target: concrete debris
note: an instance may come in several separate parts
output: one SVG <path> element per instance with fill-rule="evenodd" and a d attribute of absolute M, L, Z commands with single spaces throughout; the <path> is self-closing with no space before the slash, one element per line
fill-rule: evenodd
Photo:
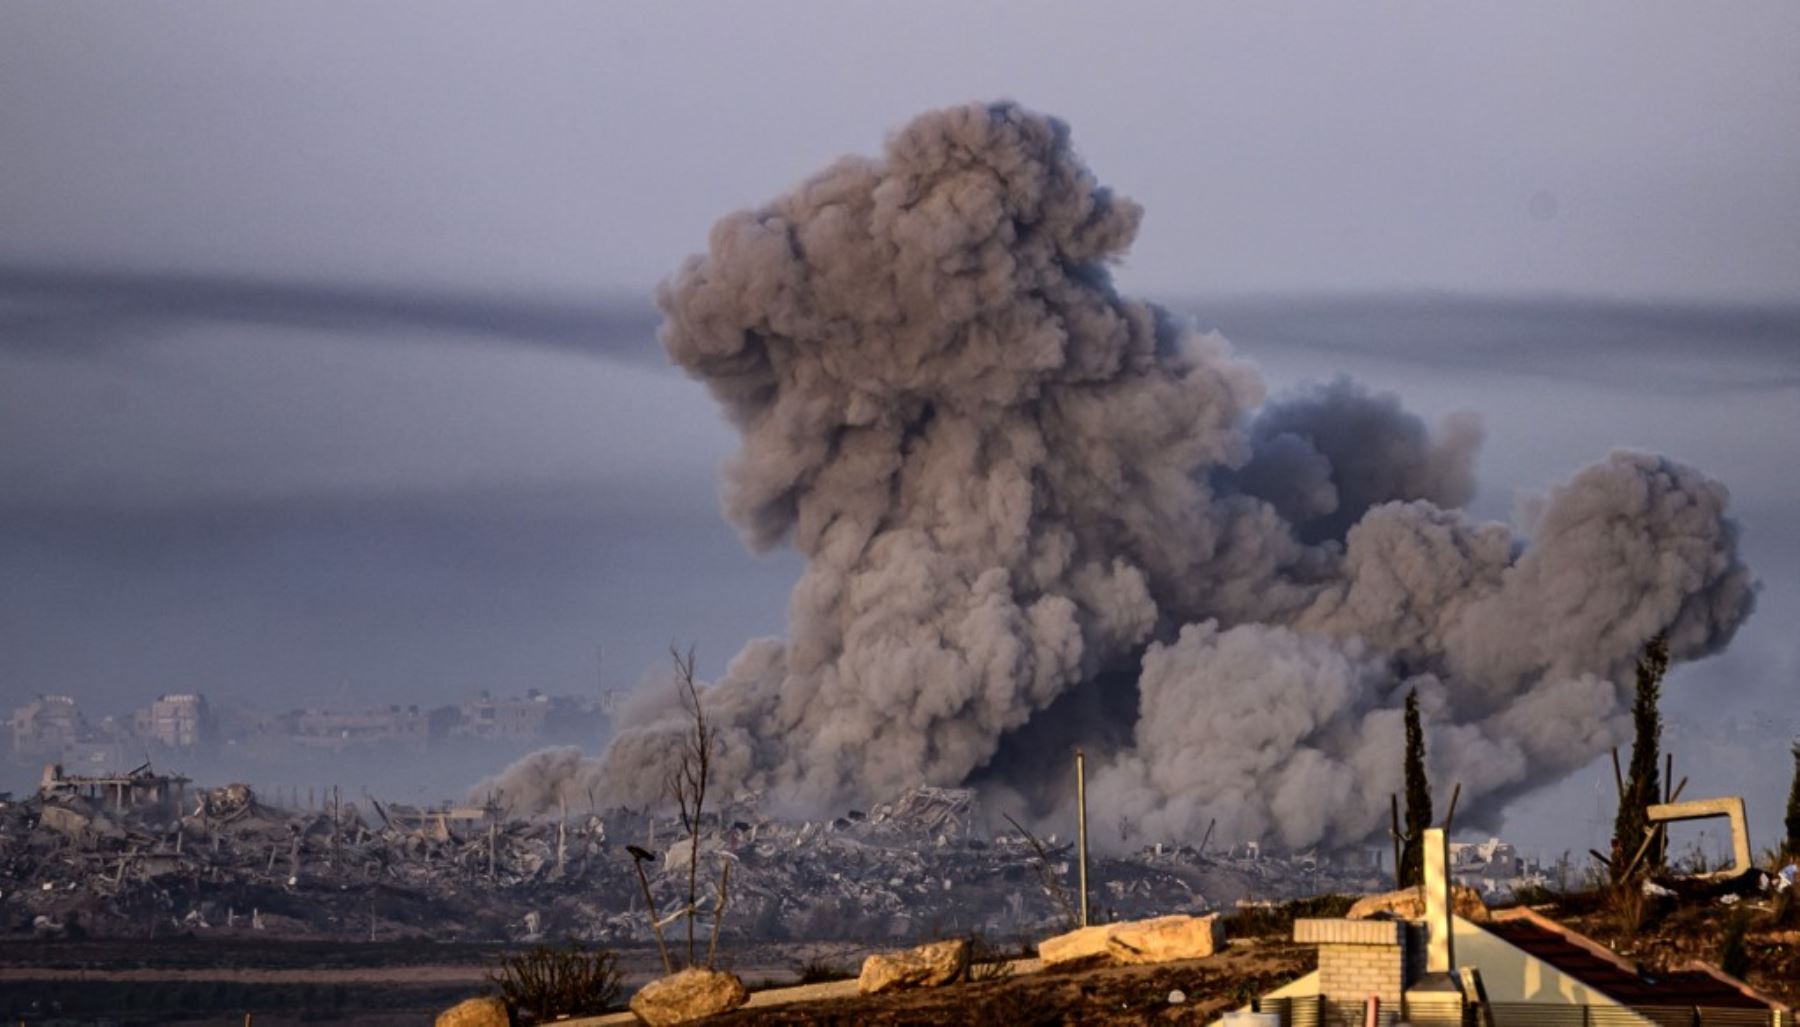
<path fill-rule="evenodd" d="M 256 801 L 255 795 L 247 784 L 235 783 L 220 787 L 206 790 L 201 793 L 199 808 L 197 814 L 222 823 L 229 823 L 254 812 Z"/>
<path fill-rule="evenodd" d="M 650 1027 L 691 1023 L 728 1012 L 746 1003 L 749 997 L 746 987 L 734 974 L 703 968 L 690 968 L 648 983 L 637 992 L 628 1004 L 631 1012 Z"/>
<path fill-rule="evenodd" d="M 673 816 L 594 810 L 537 820 L 511 819 L 500 809 L 394 807 L 369 799 L 373 822 L 346 800 L 317 813 L 271 806 L 240 783 L 134 805 L 61 793 L 0 804 L 0 935 L 87 933 L 145 939 L 174 933 L 224 937 L 256 931 L 286 937 L 521 941 L 565 937 L 607 945 L 648 945 L 653 941 L 628 844 L 655 855 L 645 866 L 656 907 L 665 912 L 685 907 L 688 841 Z M 967 790 L 919 788 L 860 812 L 818 822 L 765 818 L 749 803 L 737 803 L 703 821 L 699 859 L 703 881 L 732 866 L 723 944 L 736 940 L 856 940 L 907 943 L 979 931 L 991 937 L 1040 937 L 1065 928 L 1065 903 L 1075 892 L 1072 845 L 1050 843 L 1042 852 L 1015 830 L 994 831 Z M 1327 892 L 1365 892 L 1382 886 L 1382 872 L 1354 859 L 1340 863 L 1314 853 L 1288 860 L 1248 847 L 1207 851 L 1164 843 L 1090 865 L 1094 917 L 1112 921 L 1168 913 L 1199 915 L 1247 901 L 1269 901 Z M 709 917 L 715 901 L 705 888 L 699 915 Z"/>
<path fill-rule="evenodd" d="M 967 975 L 970 959 L 970 944 L 965 938 L 929 943 L 908 949 L 872 954 L 865 959 L 858 980 L 859 993 L 867 995 L 902 989 L 940 986 L 962 980 Z"/>
<path fill-rule="evenodd" d="M 1357 920 L 1381 917 L 1416 921 L 1425 919 L 1425 902 L 1421 888 L 1413 887 L 1364 896 L 1352 905 L 1346 914 L 1345 919 Z M 1490 913 L 1479 892 L 1461 885 L 1453 885 L 1452 890 L 1453 913 L 1471 922 L 1484 923 L 1490 919 Z"/>
<path fill-rule="evenodd" d="M 909 790 L 894 802 L 879 804 L 868 815 L 867 822 L 872 832 L 921 836 L 941 836 L 947 839 L 966 837 L 972 826 L 975 798 L 973 790 L 920 786 Z"/>

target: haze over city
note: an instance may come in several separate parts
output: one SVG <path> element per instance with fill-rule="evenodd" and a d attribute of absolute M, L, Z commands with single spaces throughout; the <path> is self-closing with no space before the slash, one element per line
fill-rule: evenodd
<path fill-rule="evenodd" d="M 30 99 L 0 109 L 0 582 L 0 708 L 65 693 L 95 712 L 125 713 L 169 692 L 254 707 L 454 705 L 479 690 L 595 696 L 658 678 L 670 643 L 694 644 L 710 677 L 755 636 L 781 635 L 801 560 L 788 548 L 752 554 L 719 507 L 719 467 L 739 444 L 712 398 L 663 355 L 650 291 L 705 246 L 714 220 L 781 195 L 844 154 L 878 155 L 886 136 L 932 108 L 1007 99 L 1060 118 L 1098 181 L 1145 208 L 1136 240 L 1113 272 L 1120 294 L 1154 299 L 1257 364 L 1273 398 L 1345 374 L 1398 397 L 1427 423 L 1475 410 L 1484 428 L 1468 510 L 1523 527 L 1537 495 L 1618 446 L 1667 454 L 1727 486 L 1742 559 L 1760 582 L 1755 609 L 1720 655 L 1676 666 L 1667 689 L 1671 749 L 1694 794 L 1745 792 L 1754 830 L 1777 819 L 1788 740 L 1800 727 L 1800 540 L 1791 449 L 1800 421 L 1800 66 L 1790 60 L 1800 15 L 1783 5 L 1744 5 L 1739 18 L 1680 5 L 1350 10 L 1148 8 L 1025 19 L 997 8 L 866 11 L 774 5 L 749 18 L 644 6 L 549 5 L 522 12 L 395 5 L 360 14 L 354 34 L 312 12 L 197 3 L 173 9 L 13 7 L 0 14 L 0 95 Z M 1496 829 L 1534 848 L 1582 851 L 1610 832 L 1611 778 L 1604 759 L 1508 805 Z M 454 797 L 505 764 L 428 763 L 436 797 Z M 384 772 L 423 789 L 401 756 Z"/>

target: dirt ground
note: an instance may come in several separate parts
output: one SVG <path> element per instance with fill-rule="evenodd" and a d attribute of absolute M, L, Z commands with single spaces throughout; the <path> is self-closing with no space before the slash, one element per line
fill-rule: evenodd
<path fill-rule="evenodd" d="M 1729 908 L 1715 903 L 1649 902 L 1627 915 L 1603 892 L 1566 895 L 1536 908 L 1600 941 L 1651 971 L 1677 969 L 1693 959 L 1724 964 L 1727 933 L 1735 919 L 1743 929 L 1743 979 L 1763 993 L 1800 1008 L 1800 900 L 1790 897 L 1758 898 Z"/>
<path fill-rule="evenodd" d="M 772 1027 L 776 1025 L 934 1025 L 977 1024 L 1038 1025 L 1065 1024 L 1122 1025 L 1205 1024 L 1221 1013 L 1314 968 L 1316 955 L 1312 948 L 1279 942 L 1234 944 L 1226 954 L 1205 960 L 1136 967 L 1044 971 L 941 988 L 865 998 L 846 998 L 740 1011 L 714 1022 L 737 1027 Z M 1171 993 L 1181 991 L 1181 1002 L 1170 1003 Z"/>
<path fill-rule="evenodd" d="M 241 937 L 224 939 L 0 941 L 0 1022 L 81 1024 L 105 1022 L 123 1025 L 178 1022 L 187 1024 L 240 1023 L 248 1012 L 259 1025 L 307 1022 L 421 1023 L 460 1000 L 488 990 L 487 974 L 499 958 L 518 946 L 464 943 L 348 943 L 333 941 L 272 941 Z M 847 942 L 747 946 L 728 953 L 731 967 L 755 987 L 788 984 L 798 978 L 802 964 L 856 967 L 870 949 Z M 661 974 L 660 961 L 653 947 L 617 950 L 626 988 L 632 989 Z"/>

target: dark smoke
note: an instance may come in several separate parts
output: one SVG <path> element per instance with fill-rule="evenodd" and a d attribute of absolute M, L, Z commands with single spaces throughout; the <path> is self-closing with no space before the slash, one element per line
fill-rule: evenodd
<path fill-rule="evenodd" d="M 726 473 L 724 509 L 754 547 L 794 546 L 809 563 L 789 602 L 789 638 L 749 642 L 705 699 L 722 733 L 721 785 L 817 805 L 869 799 L 918 783 L 967 783 L 1043 804 L 1074 739 L 1102 746 L 1093 800 L 1157 837 L 1192 833 L 1217 816 L 1224 837 L 1269 837 L 1291 846 L 1354 841 L 1379 829 L 1400 771 L 1401 699 L 1415 687 L 1423 699 L 1437 772 L 1462 783 L 1466 807 L 1479 812 L 1582 765 L 1621 737 L 1627 673 L 1644 640 L 1666 629 L 1678 660 L 1716 652 L 1749 614 L 1754 592 L 1719 483 L 1653 455 L 1617 452 L 1551 493 L 1527 539 L 1464 515 L 1481 428 L 1465 414 L 1432 431 L 1397 403 L 1345 379 L 1265 405 L 1258 374 L 1219 338 L 1190 333 L 1155 306 L 1118 296 L 1106 269 L 1132 242 L 1142 211 L 1098 184 L 1074 154 L 1065 125 L 1005 103 L 926 113 L 892 137 L 881 160 L 845 159 L 766 207 L 729 216 L 658 295 L 669 357 L 707 385 L 744 438 Z M 659 802 L 680 720 L 649 712 L 627 723 L 599 764 L 584 764 L 617 803 Z"/>

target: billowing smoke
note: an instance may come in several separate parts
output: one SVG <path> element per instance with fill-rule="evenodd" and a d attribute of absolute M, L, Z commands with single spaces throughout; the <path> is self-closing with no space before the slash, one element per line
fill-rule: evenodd
<path fill-rule="evenodd" d="M 1068 754 L 1047 739 L 1098 746 L 1095 799 L 1161 837 L 1192 833 L 1216 816 L 1226 837 L 1269 837 L 1291 846 L 1354 841 L 1379 829 L 1400 773 L 1400 704 L 1410 688 L 1422 696 L 1435 763 L 1477 813 L 1585 763 L 1621 737 L 1631 666 L 1646 640 L 1667 630 L 1677 660 L 1717 651 L 1749 613 L 1754 595 L 1719 483 L 1655 455 L 1617 452 L 1550 493 L 1526 540 L 1464 516 L 1482 431 L 1467 414 L 1435 428 L 1347 379 L 1266 403 L 1256 371 L 1217 338 L 1193 335 L 1157 307 L 1117 295 L 1106 267 L 1131 244 L 1142 211 L 1095 182 L 1058 121 L 1001 103 L 929 112 L 892 136 L 881 159 L 845 159 L 768 205 L 718 222 L 705 256 L 692 259 L 658 292 L 668 355 L 707 385 L 744 440 L 725 474 L 724 509 L 754 547 L 794 546 L 808 561 L 790 600 L 788 638 L 751 641 L 704 699 L 721 733 L 720 790 L 756 789 L 787 802 L 829 804 L 879 797 L 917 783 L 969 783 L 1044 804 Z M 663 710 L 629 720 L 596 769 L 610 800 L 638 806 L 661 798 L 681 721 Z"/>
<path fill-rule="evenodd" d="M 587 757 L 578 746 L 554 746 L 530 753 L 511 764 L 500 775 L 485 780 L 470 790 L 468 798 L 475 802 L 492 801 L 511 815 L 526 817 L 591 809 L 597 805 L 596 798 L 605 794 L 600 761 Z"/>

